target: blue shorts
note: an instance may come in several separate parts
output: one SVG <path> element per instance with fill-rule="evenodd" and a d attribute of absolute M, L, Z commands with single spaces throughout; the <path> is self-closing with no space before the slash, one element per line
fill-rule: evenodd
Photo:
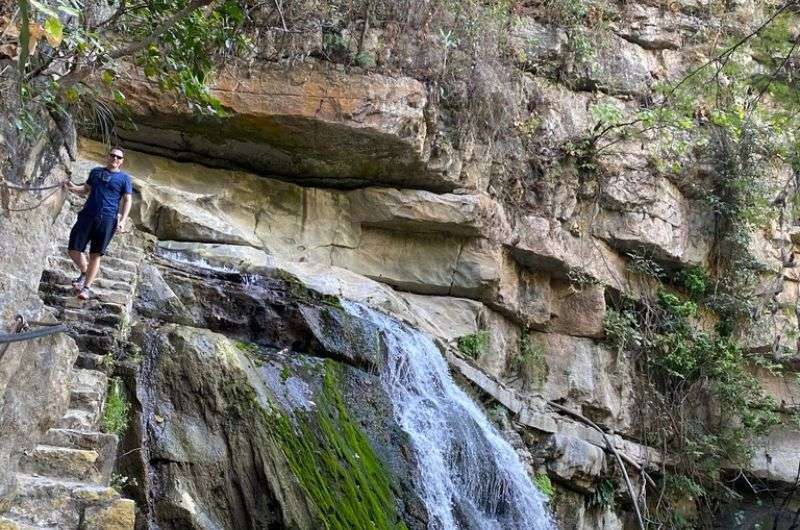
<path fill-rule="evenodd" d="M 90 253 L 103 255 L 114 234 L 117 222 L 116 217 L 99 217 L 83 216 L 79 215 L 77 220 L 70 233 L 68 249 L 81 252 L 85 252 L 87 246 L 91 242 Z"/>

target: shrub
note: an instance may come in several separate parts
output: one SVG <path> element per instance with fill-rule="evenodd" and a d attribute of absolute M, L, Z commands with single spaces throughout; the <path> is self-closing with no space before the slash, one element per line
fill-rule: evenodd
<path fill-rule="evenodd" d="M 481 356 L 489 352 L 489 332 L 486 330 L 481 330 L 474 333 L 459 337 L 457 341 L 457 347 L 460 352 L 473 359 L 477 359 Z"/>
<path fill-rule="evenodd" d="M 546 378 L 548 372 L 548 368 L 546 362 L 544 348 L 533 341 L 527 332 L 522 334 L 519 343 L 519 354 L 512 359 L 512 369 L 522 379 L 524 386 L 531 385 L 538 387 L 543 383 Z"/>

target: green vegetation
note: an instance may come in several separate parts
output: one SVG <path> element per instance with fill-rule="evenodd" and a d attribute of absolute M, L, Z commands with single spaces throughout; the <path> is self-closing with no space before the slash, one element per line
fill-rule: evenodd
<path fill-rule="evenodd" d="M 538 490 L 545 496 L 548 501 L 552 501 L 554 497 L 556 492 L 549 477 L 547 473 L 538 473 L 534 476 L 533 481 Z"/>
<path fill-rule="evenodd" d="M 104 431 L 110 433 L 120 436 L 126 431 L 129 420 L 130 405 L 121 387 L 122 384 L 119 378 L 112 378 L 109 382 L 107 397 L 103 413 L 102 424 Z"/>
<path fill-rule="evenodd" d="M 457 341 L 457 349 L 463 354 L 473 359 L 477 359 L 483 355 L 489 353 L 490 341 L 490 333 L 486 330 L 481 330 L 474 333 L 459 337 Z"/>
<path fill-rule="evenodd" d="M 316 505 L 319 517 L 327 530 L 349 530 L 354 528 L 405 529 L 405 525 L 397 516 L 390 478 L 358 424 L 352 419 L 344 403 L 339 386 L 339 369 L 333 361 L 325 361 L 322 392 L 316 400 L 317 409 L 310 413 L 297 412 L 293 418 L 281 413 L 264 417 L 264 424 L 280 444 L 292 470 L 303 488 Z"/>
<path fill-rule="evenodd" d="M 235 340 L 234 343 L 237 348 L 244 353 L 249 356 L 253 356 L 259 352 L 259 347 L 258 345 L 240 340 Z"/>
<path fill-rule="evenodd" d="M 595 486 L 595 491 L 587 498 L 587 506 L 591 508 L 594 507 L 598 507 L 602 509 L 613 509 L 615 505 L 615 483 L 608 479 L 601 479 Z"/>
<path fill-rule="evenodd" d="M 541 387 L 547 377 L 548 369 L 546 361 L 544 348 L 533 340 L 529 333 L 524 332 L 520 338 L 518 355 L 514 356 L 511 361 L 511 368 L 523 382 L 524 387 L 531 386 L 536 388 Z"/>
<path fill-rule="evenodd" d="M 8 123 L 0 124 L 0 148 L 12 162 L 4 170 L 4 176 L 18 181 L 34 177 L 24 173 L 27 156 L 33 145 L 44 137 L 54 124 L 65 140 L 73 136 L 75 123 L 96 131 L 108 140 L 113 134 L 114 118 L 111 106 L 124 107 L 127 101 L 119 86 L 119 76 L 126 64 L 138 65 L 145 76 L 163 91 L 175 94 L 197 112 L 212 114 L 222 112 L 219 103 L 207 90 L 206 81 L 214 65 L 250 47 L 250 43 L 241 30 L 245 21 L 247 2 L 235 0 L 165 0 L 141 3 L 120 2 L 111 10 L 96 0 L 20 0 L 0 4 L 0 58 L 9 63 L 0 72 L 0 112 L 10 117 Z"/>
<path fill-rule="evenodd" d="M 605 322 L 607 340 L 621 351 L 625 350 L 633 354 L 644 377 L 641 390 L 642 416 L 645 420 L 642 436 L 650 446 L 667 448 L 674 463 L 664 481 L 679 477 L 694 488 L 693 501 L 711 505 L 729 499 L 732 492 L 724 483 L 723 470 L 744 467 L 749 462 L 752 438 L 779 421 L 774 400 L 763 393 L 757 380 L 748 368 L 750 359 L 736 340 L 720 325 L 713 331 L 703 329 L 698 320 L 701 303 L 661 288 L 653 298 L 644 298 L 635 304 L 631 302 L 608 312 Z M 707 290 L 703 274 L 694 271 L 682 275 L 695 295 Z M 688 491 L 684 486 L 682 496 L 664 496 L 655 516 L 662 518 L 673 511 L 671 500 L 677 501 Z M 657 425 L 645 418 L 659 418 Z M 696 404 L 688 410 L 684 403 Z"/>
<path fill-rule="evenodd" d="M 642 146 L 652 172 L 669 179 L 686 195 L 702 202 L 711 219 L 712 253 L 707 266 L 674 270 L 675 263 L 659 263 L 642 250 L 628 254 L 629 269 L 648 280 L 641 299 L 613 301 L 604 323 L 608 343 L 632 356 L 639 370 L 640 436 L 651 446 L 664 448 L 674 464 L 664 478 L 657 505 L 645 507 L 649 519 L 668 526 L 688 524 L 676 504 L 690 496 L 702 513 L 713 513 L 719 504 L 737 495 L 726 481 L 726 473 L 742 470 L 749 461 L 754 439 L 780 420 L 774 400 L 765 395 L 752 371 L 754 364 L 771 371 L 777 367 L 743 345 L 740 340 L 756 322 L 784 309 L 763 286 L 781 283 L 781 272 L 767 266 L 754 253 L 754 235 L 766 229 L 786 230 L 788 221 L 796 218 L 800 161 L 800 100 L 792 70 L 797 48 L 794 32 L 799 18 L 788 3 L 765 7 L 764 25 L 751 35 L 722 35 L 707 53 L 713 59 L 697 65 L 678 81 L 653 86 L 653 96 L 637 110 L 601 100 L 589 108 L 594 124 L 588 134 L 564 145 L 564 160 L 578 171 L 582 183 L 591 182 L 598 202 L 607 177 L 602 168 L 635 142 Z M 592 3 L 558 0 L 562 15 L 583 20 L 590 15 L 581 7 Z M 791 266 L 791 253 L 778 242 L 781 261 Z M 778 359 L 785 353 L 777 336 L 771 354 Z"/>

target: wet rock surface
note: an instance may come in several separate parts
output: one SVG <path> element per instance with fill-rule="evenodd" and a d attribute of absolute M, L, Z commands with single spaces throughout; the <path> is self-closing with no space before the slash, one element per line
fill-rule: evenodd
<path fill-rule="evenodd" d="M 176 264 L 158 269 L 165 284 L 182 300 L 182 314 L 190 317 L 189 325 L 173 323 L 175 314 L 151 309 L 133 334 L 145 354 L 137 380 L 137 395 L 141 408 L 143 480 L 146 485 L 148 521 L 162 528 L 256 528 L 279 527 L 317 528 L 329 514 L 292 458 L 310 455 L 294 455 L 286 445 L 288 437 L 300 444 L 292 449 L 302 451 L 312 428 L 346 429 L 339 423 L 327 428 L 315 424 L 314 415 L 327 408 L 333 391 L 346 409 L 338 409 L 336 420 L 345 421 L 345 413 L 370 444 L 359 448 L 365 466 L 379 465 L 380 469 L 364 468 L 363 472 L 378 482 L 391 475 L 391 503 L 380 506 L 387 514 L 372 514 L 389 520 L 399 515 L 410 528 L 424 528 L 425 512 L 410 486 L 407 439 L 391 419 L 391 405 L 375 374 L 376 363 L 382 363 L 381 340 L 375 329 L 339 308 L 332 299 L 313 293 L 294 280 L 259 276 L 257 284 L 242 283 L 243 277 Z M 336 489 L 336 477 L 330 477 L 328 487 Z M 336 500 L 344 503 L 355 501 L 347 496 Z M 319 451 L 336 451 L 336 447 L 320 447 Z M 137 307 L 150 302 L 140 298 Z"/>

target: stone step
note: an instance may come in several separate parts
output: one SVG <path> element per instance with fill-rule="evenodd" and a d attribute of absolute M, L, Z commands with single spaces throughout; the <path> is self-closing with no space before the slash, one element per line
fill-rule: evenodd
<path fill-rule="evenodd" d="M 81 431 L 69 429 L 50 429 L 45 435 L 43 442 L 44 445 L 87 450 L 94 450 L 101 454 L 105 452 L 107 447 L 112 445 L 116 446 L 118 440 L 116 435 L 97 431 L 91 432 Z"/>
<path fill-rule="evenodd" d="M 29 525 L 35 528 L 82 529 L 127 530 L 133 528 L 133 501 L 121 499 L 118 493 L 110 487 L 86 484 L 81 482 L 18 474 L 18 495 L 6 516 L 16 522 Z M 112 509 L 121 512 L 120 520 L 128 520 L 129 524 L 118 525 L 104 524 L 104 518 L 107 522 L 109 517 L 102 517 L 103 513 Z"/>
<path fill-rule="evenodd" d="M 121 241 L 119 238 L 115 238 L 102 259 L 113 258 L 138 263 L 145 257 L 144 251 L 135 245 L 128 242 Z M 58 248 L 58 252 L 57 256 L 65 258 L 71 262 L 68 253 L 68 249 L 64 246 Z"/>
<path fill-rule="evenodd" d="M 109 335 L 99 335 L 84 333 L 85 334 L 79 333 L 71 335 L 81 351 L 92 353 L 102 356 L 113 354 L 116 347 L 116 343 L 114 337 Z"/>
<path fill-rule="evenodd" d="M 138 261 L 133 261 L 108 255 L 102 258 L 100 268 L 102 274 L 110 270 L 128 272 L 134 275 L 138 270 Z M 59 269 L 70 275 L 77 277 L 78 273 L 78 269 L 69 257 L 60 255 L 50 257 L 50 269 Z"/>
<path fill-rule="evenodd" d="M 96 465 L 100 472 L 101 484 L 109 483 L 112 474 L 118 442 L 117 436 L 113 434 L 100 432 L 89 432 L 66 429 L 50 429 L 46 434 L 42 443 L 46 445 L 76 449 L 93 450 L 97 452 L 98 456 Z"/>
<path fill-rule="evenodd" d="M 86 351 L 80 351 L 75 363 L 75 367 L 82 369 L 102 371 L 109 370 L 112 363 L 107 362 L 108 356 L 100 355 Z"/>
<path fill-rule="evenodd" d="M 131 300 L 131 291 L 123 292 L 115 290 L 106 289 L 96 285 L 91 286 L 92 295 L 91 299 L 85 301 L 77 298 L 77 293 L 71 285 L 63 285 L 50 283 L 40 287 L 40 292 L 43 292 L 65 298 L 65 307 L 78 308 L 82 307 L 93 299 L 101 302 L 112 303 L 120 305 L 125 305 Z M 73 303 L 66 303 L 68 299 Z"/>
<path fill-rule="evenodd" d="M 76 409 L 68 409 L 64 416 L 56 423 L 56 428 L 69 429 L 90 432 L 96 431 L 100 415 L 98 411 L 88 411 Z"/>
<path fill-rule="evenodd" d="M 60 270 L 50 269 L 44 271 L 42 276 L 39 291 L 56 292 L 63 294 L 67 294 L 74 291 L 72 284 L 75 276 L 69 276 Z M 99 274 L 93 284 L 95 288 L 99 288 L 103 290 L 121 292 L 127 294 L 132 294 L 134 285 L 132 281 L 120 281 L 103 277 Z"/>
<path fill-rule="evenodd" d="M 121 316 L 117 314 L 107 313 L 100 311 L 89 311 L 67 308 L 62 308 L 60 314 L 61 319 L 64 321 L 80 323 L 93 324 L 116 328 L 123 320 Z"/>
<path fill-rule="evenodd" d="M 136 263 L 138 263 L 144 259 L 145 253 L 140 250 L 122 249 L 115 249 L 108 251 L 106 257 L 110 257 L 117 258 Z"/>
<path fill-rule="evenodd" d="M 0 530 L 58 530 L 59 526 L 34 526 L 11 518 L 0 516 Z"/>
<path fill-rule="evenodd" d="M 133 273 L 137 273 L 139 264 L 135 261 L 130 261 L 125 259 L 108 256 L 105 256 L 101 262 L 101 269 L 112 270 L 118 270 Z"/>
<path fill-rule="evenodd" d="M 47 271 L 52 271 L 52 275 L 58 275 L 68 279 L 70 284 L 78 275 L 78 270 L 74 264 L 69 259 L 55 258 L 51 258 L 49 262 L 49 267 Z M 135 281 L 136 277 L 136 273 L 134 272 L 106 267 L 104 262 L 101 262 L 101 266 L 98 279 L 102 278 L 114 281 L 131 283 Z"/>
<path fill-rule="evenodd" d="M 98 451 L 45 445 L 39 445 L 20 459 L 19 470 L 23 473 L 35 476 L 43 476 L 99 484 L 102 479 L 101 473 L 98 467 Z"/>
<path fill-rule="evenodd" d="M 78 299 L 74 292 L 68 295 L 63 294 L 40 291 L 42 300 L 48 305 L 62 309 L 64 308 L 88 311 L 94 311 L 115 314 L 123 314 L 127 312 L 126 304 L 130 300 L 127 300 L 122 304 L 101 299 L 97 297 L 93 297 L 85 301 Z"/>
<path fill-rule="evenodd" d="M 90 411 L 102 410 L 103 404 L 105 399 L 108 379 L 105 373 L 99 371 L 80 369 L 72 371 L 70 382 L 70 408 L 74 409 Z"/>

